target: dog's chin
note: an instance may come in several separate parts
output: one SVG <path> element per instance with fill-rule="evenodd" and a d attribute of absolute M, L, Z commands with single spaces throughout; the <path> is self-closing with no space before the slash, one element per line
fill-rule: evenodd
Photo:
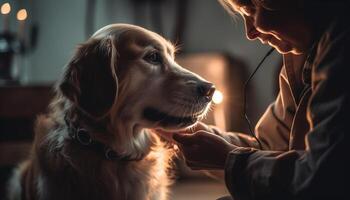
<path fill-rule="evenodd" d="M 156 124 L 157 124 L 157 128 L 167 131 L 174 131 L 183 130 L 191 127 L 196 124 L 203 114 L 204 113 L 195 114 L 197 115 L 183 116 L 173 116 L 161 111 L 151 107 L 148 107 L 144 109 L 143 116 L 145 119 Z"/>

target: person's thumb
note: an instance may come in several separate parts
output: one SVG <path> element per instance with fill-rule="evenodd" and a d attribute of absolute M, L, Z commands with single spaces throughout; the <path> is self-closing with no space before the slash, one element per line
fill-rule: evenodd
<path fill-rule="evenodd" d="M 181 144 L 186 145 L 190 145 L 195 143 L 195 140 L 193 136 L 195 134 L 184 134 L 174 133 L 173 138 L 175 141 Z"/>

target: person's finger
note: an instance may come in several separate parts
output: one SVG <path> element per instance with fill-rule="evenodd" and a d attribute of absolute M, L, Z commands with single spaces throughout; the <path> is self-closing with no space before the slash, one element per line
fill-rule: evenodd
<path fill-rule="evenodd" d="M 226 140 L 222 137 L 216 134 L 209 132 L 204 131 L 200 131 L 195 133 L 197 138 L 203 142 L 209 144 L 217 144 L 218 142 L 223 143 L 228 143 L 227 140 Z"/>
<path fill-rule="evenodd" d="M 195 139 L 194 134 L 182 134 L 177 133 L 173 134 L 173 139 L 177 142 L 183 145 L 191 145 L 196 143 Z"/>
<path fill-rule="evenodd" d="M 203 145 L 203 142 L 206 143 L 214 138 L 215 139 L 217 139 L 218 136 L 214 135 L 211 133 L 204 131 L 199 131 L 193 134 L 182 134 L 176 133 L 173 135 L 173 139 L 177 142 L 183 145 L 187 145 L 186 146 L 197 144 L 198 145 Z"/>
<path fill-rule="evenodd" d="M 198 162 L 189 160 L 185 160 L 186 165 L 192 170 L 209 170 L 222 169 L 214 164 L 210 164 L 207 162 Z"/>
<path fill-rule="evenodd" d="M 173 142 L 172 135 L 175 133 L 173 132 L 165 131 L 161 129 L 153 129 L 150 131 L 152 131 L 158 135 L 162 138 L 168 141 Z"/>
<path fill-rule="evenodd" d="M 200 131 L 208 131 L 209 129 L 208 125 L 206 125 L 206 124 L 202 122 L 198 122 L 195 126 L 186 130 L 186 132 L 193 133 Z"/>

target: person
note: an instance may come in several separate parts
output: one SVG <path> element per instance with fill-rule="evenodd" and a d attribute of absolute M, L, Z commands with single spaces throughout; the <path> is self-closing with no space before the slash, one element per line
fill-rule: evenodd
<path fill-rule="evenodd" d="M 283 57 L 283 65 L 279 77 L 279 83 L 280 91 L 275 101 L 269 106 L 256 125 L 255 131 L 261 147 L 254 137 L 242 133 L 224 132 L 215 127 L 201 123 L 192 131 L 174 133 L 173 138 L 177 143 L 185 158 L 187 165 L 193 169 L 222 169 L 225 173 L 225 183 L 233 199 L 312 199 L 329 197 L 333 199 L 350 198 L 346 192 L 350 188 L 346 181 L 349 157 L 346 145 L 349 141 L 350 107 L 350 79 L 348 74 L 350 67 L 350 37 L 349 10 L 348 1 L 332 0 L 218 0 L 232 15 L 237 13 L 243 17 L 245 25 L 246 37 L 250 40 L 258 40 L 276 49 Z"/>

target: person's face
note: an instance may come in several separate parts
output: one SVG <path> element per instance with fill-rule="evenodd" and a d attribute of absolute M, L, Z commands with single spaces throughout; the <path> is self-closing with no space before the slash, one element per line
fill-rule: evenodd
<path fill-rule="evenodd" d="M 292 53 L 295 54 L 301 54 L 305 52 L 310 48 L 312 35 L 310 27 L 306 22 L 300 8 L 296 5 L 295 1 L 287 0 L 232 0 L 234 4 L 236 4 L 235 10 L 241 14 L 245 22 L 246 36 L 249 40 L 259 39 L 263 44 L 267 44 L 273 47 L 282 54 Z"/>

